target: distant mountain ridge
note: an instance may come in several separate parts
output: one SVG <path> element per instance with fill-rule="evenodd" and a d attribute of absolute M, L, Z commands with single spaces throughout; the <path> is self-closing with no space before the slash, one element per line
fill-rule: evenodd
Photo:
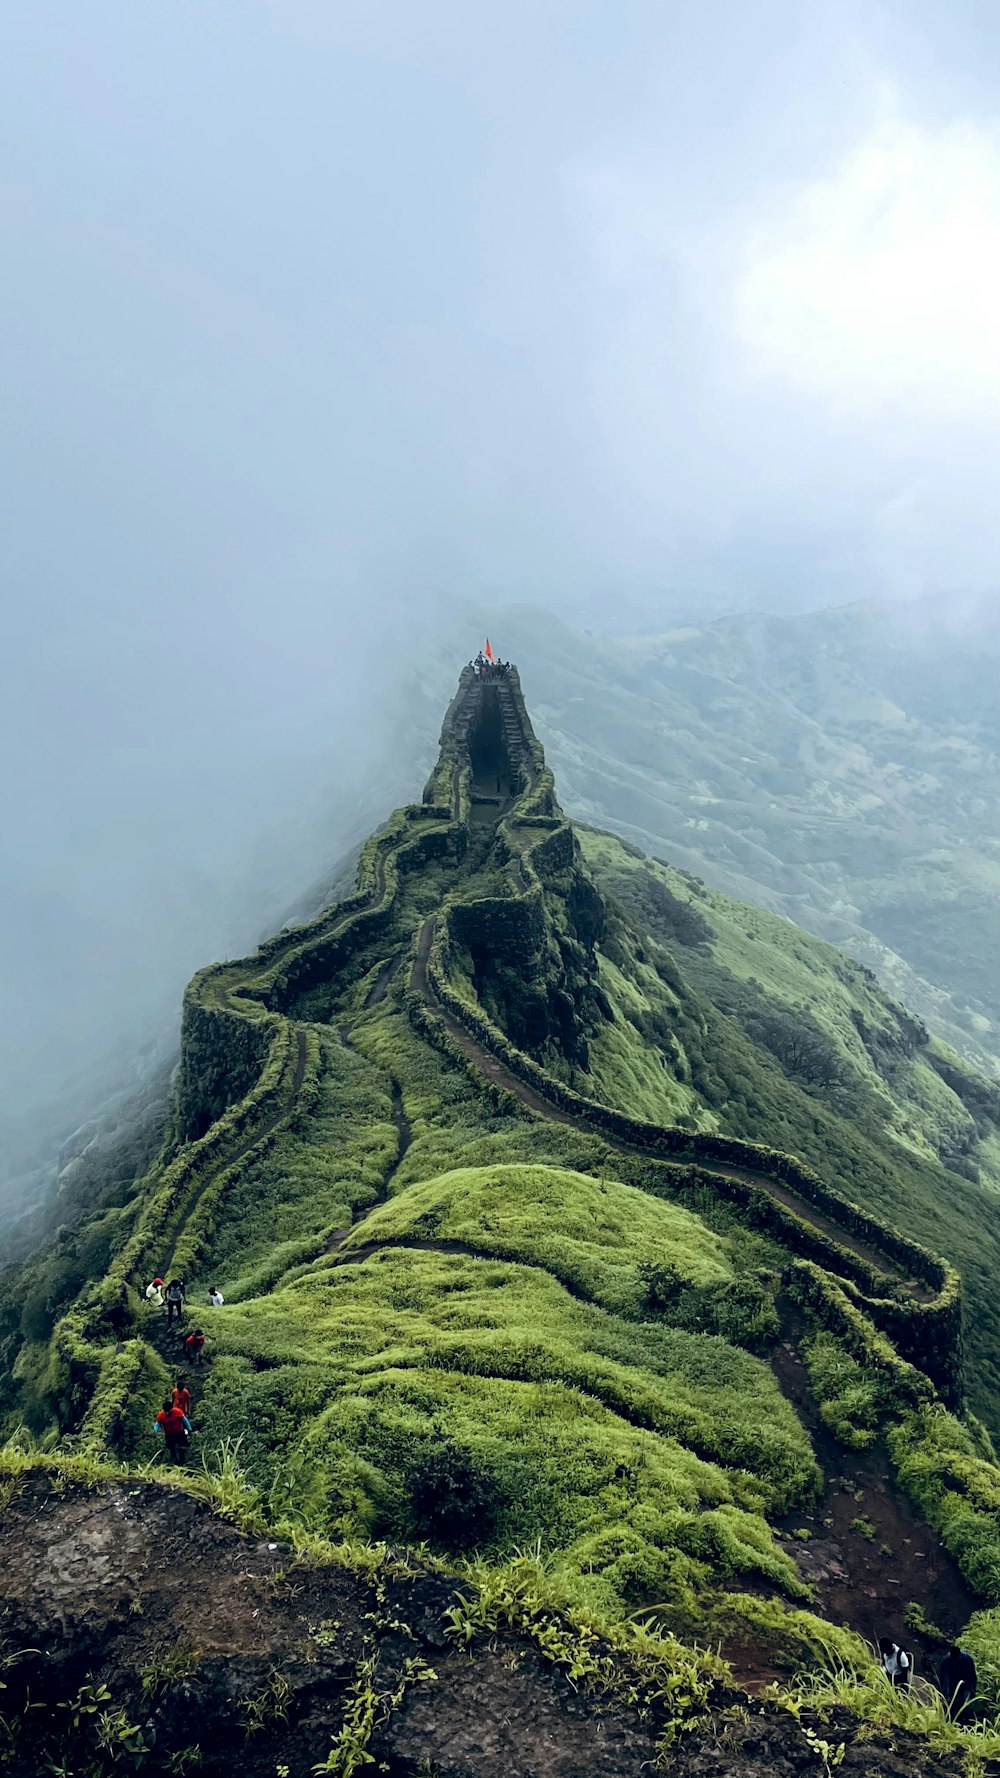
<path fill-rule="evenodd" d="M 526 688 L 567 806 L 575 816 L 608 827 L 739 899 L 757 902 L 843 947 L 874 969 L 888 989 L 978 1066 L 997 1072 L 1000 1055 L 1000 710 L 995 690 L 1000 670 L 1000 636 L 994 624 L 949 627 L 946 614 L 857 603 L 791 618 L 748 614 L 643 637 L 591 636 L 522 606 L 496 616 L 495 626 L 525 663 Z"/>

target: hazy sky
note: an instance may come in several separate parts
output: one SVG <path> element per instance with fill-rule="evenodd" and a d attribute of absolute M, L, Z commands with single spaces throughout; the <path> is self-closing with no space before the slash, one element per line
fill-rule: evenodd
<path fill-rule="evenodd" d="M 993 4 L 631 0 L 6 0 L 0 11 L 0 357 L 3 405 L 0 558 L 5 785 L 0 1064 L 6 1102 L 22 1106 L 125 1036 L 209 954 L 243 940 L 239 900 L 256 868 L 278 888 L 307 867 L 282 827 L 339 780 L 344 806 L 382 729 L 387 662 L 453 648 L 456 665 L 479 638 L 434 636 L 436 594 L 538 599 L 597 627 L 664 610 L 817 604 L 863 596 L 990 594 L 1000 578 L 1000 24 Z"/>

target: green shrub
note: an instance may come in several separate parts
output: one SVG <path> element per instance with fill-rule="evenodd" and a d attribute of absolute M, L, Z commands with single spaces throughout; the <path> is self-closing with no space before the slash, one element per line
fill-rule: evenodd
<path fill-rule="evenodd" d="M 876 1371 L 864 1369 L 829 1333 L 821 1332 L 802 1343 L 801 1349 L 824 1423 L 840 1442 L 853 1449 L 869 1448 L 878 1436 L 885 1395 L 885 1390 Z"/>
<path fill-rule="evenodd" d="M 995 1710 L 1000 1709 L 1000 1607 L 992 1607 L 975 1613 L 961 1635 L 961 1646 L 973 1656 L 976 1664 L 979 1695 Z"/>
<path fill-rule="evenodd" d="M 940 1406 L 930 1406 L 904 1416 L 889 1433 L 889 1446 L 901 1481 L 959 1564 L 970 1586 L 986 1601 L 1000 1603 L 1000 1470 L 980 1457 L 975 1442 L 957 1420 Z"/>
<path fill-rule="evenodd" d="M 413 1536 L 452 1554 L 491 1542 L 497 1517 L 497 1488 L 494 1478 L 474 1454 L 436 1427 L 413 1461 L 406 1476 Z"/>

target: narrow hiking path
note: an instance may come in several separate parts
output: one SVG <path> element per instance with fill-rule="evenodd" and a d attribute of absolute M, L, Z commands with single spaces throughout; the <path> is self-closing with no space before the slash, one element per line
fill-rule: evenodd
<path fill-rule="evenodd" d="M 938 1640 L 906 1624 L 907 1606 L 918 1603 L 929 1622 L 947 1634 L 957 1635 L 979 1605 L 946 1549 L 895 1481 L 887 1451 L 882 1443 L 860 1452 L 839 1445 L 821 1417 L 798 1346 L 807 1329 L 803 1315 L 789 1298 L 779 1298 L 780 1334 L 769 1360 L 777 1382 L 809 1434 L 824 1483 L 815 1509 L 776 1520 L 775 1528 L 814 1593 L 814 1608 L 833 1623 L 846 1624 L 870 1641 L 888 1633 L 914 1651 L 917 1672 L 935 1673 L 943 1650 Z M 487 1051 L 435 996 L 426 971 L 435 924 L 432 916 L 422 926 L 409 983 L 444 1025 L 464 1056 L 486 1080 L 512 1094 L 535 1115 L 600 1137 L 609 1147 L 644 1153 L 551 1102 Z M 784 1185 L 746 1169 L 697 1163 L 702 1171 L 743 1179 L 766 1190 L 779 1203 L 880 1271 L 901 1278 L 906 1276 L 876 1249 L 852 1237 Z M 749 1642 L 727 1646 L 726 1655 L 739 1682 L 755 1692 L 778 1677 Z M 372 1245 L 350 1255 L 359 1259 L 376 1250 Z M 905 1280 L 917 1296 L 924 1294 L 914 1280 Z"/>
<path fill-rule="evenodd" d="M 226 1311 L 213 1309 L 208 1302 L 207 1293 L 204 1310 L 200 1304 L 186 1305 L 184 1315 L 168 1329 L 165 1308 L 156 1312 L 152 1325 L 145 1330 L 145 1338 L 153 1345 L 165 1362 L 170 1376 L 168 1393 L 175 1383 L 183 1383 L 190 1392 L 189 1418 L 192 1426 L 192 1435 L 187 1454 L 189 1463 L 193 1455 L 198 1462 L 199 1405 L 211 1364 L 212 1328 L 210 1317 Z M 189 1363 L 185 1355 L 185 1340 L 197 1327 L 201 1327 L 206 1337 L 205 1351 L 207 1355 L 201 1364 Z M 162 1443 L 158 1435 L 151 1432 L 151 1437 Z M 169 1464 L 165 1451 L 162 1460 Z"/>
<path fill-rule="evenodd" d="M 587 1293 L 576 1281 L 554 1270 L 552 1266 L 481 1246 L 455 1238 L 434 1238 L 403 1233 L 388 1235 L 379 1240 L 365 1242 L 344 1251 L 343 1244 L 353 1229 L 363 1227 L 364 1217 L 337 1236 L 338 1264 L 362 1263 L 377 1253 L 399 1248 L 422 1252 L 462 1255 L 479 1261 L 540 1271 L 557 1283 L 575 1300 L 592 1308 L 603 1310 L 604 1306 L 594 1297 Z"/>
<path fill-rule="evenodd" d="M 143 1334 L 161 1355 L 170 1373 L 170 1386 L 182 1379 L 190 1391 L 193 1435 L 197 1434 L 197 1411 L 206 1375 L 211 1363 L 211 1317 L 219 1313 L 208 1301 L 208 1288 L 204 1286 L 205 1304 L 187 1302 L 181 1319 L 167 1328 L 166 1308 L 155 1311 Z M 294 1032 L 296 1044 L 295 1065 L 287 1102 L 244 1138 L 218 1167 L 207 1169 L 198 1191 L 171 1232 L 171 1260 L 159 1268 L 166 1280 L 174 1274 L 173 1256 L 186 1228 L 197 1210 L 205 1194 L 222 1174 L 232 1168 L 294 1114 L 307 1067 L 306 1029 L 297 1025 Z M 206 1336 L 205 1356 L 200 1364 L 188 1363 L 185 1354 L 186 1336 L 200 1325 Z"/>
<path fill-rule="evenodd" d="M 443 1023 L 463 1054 L 486 1080 L 512 1094 L 535 1115 L 597 1137 L 605 1144 L 669 1167 L 696 1166 L 702 1172 L 739 1180 L 764 1190 L 769 1196 L 827 1238 L 832 1239 L 875 1270 L 905 1283 L 919 1301 L 930 1294 L 882 1253 L 848 1233 L 788 1187 L 767 1175 L 743 1167 L 680 1157 L 666 1159 L 634 1146 L 604 1129 L 596 1128 L 589 1119 L 561 1108 L 511 1071 L 501 1060 L 484 1048 L 466 1027 L 440 1003 L 430 983 L 427 966 L 433 937 L 435 916 L 428 917 L 421 929 L 409 984 Z"/>
<path fill-rule="evenodd" d="M 928 1526 L 894 1478 L 889 1457 L 881 1441 L 864 1450 L 847 1449 L 836 1440 L 821 1416 L 799 1349 L 807 1330 L 802 1312 L 788 1297 L 779 1297 L 780 1333 L 769 1360 L 778 1383 L 809 1435 L 824 1478 L 823 1494 L 812 1512 L 791 1514 L 777 1521 L 804 1579 L 814 1588 L 818 1610 L 836 1624 L 846 1622 L 871 1641 L 887 1633 L 915 1652 L 917 1673 L 936 1670 L 943 1650 L 939 1642 L 906 1624 L 907 1605 L 919 1603 L 931 1623 L 948 1635 L 957 1636 L 979 1604 L 937 1534 Z M 809 1531 L 809 1538 L 794 1537 L 801 1530 Z"/>
<path fill-rule="evenodd" d="M 367 1011 L 384 1001 L 388 993 L 392 980 L 402 961 L 402 950 L 397 950 L 381 968 L 375 982 L 369 990 L 364 1001 L 363 1011 Z"/>
<path fill-rule="evenodd" d="M 296 1048 L 295 1064 L 286 1103 L 279 1106 L 260 1124 L 256 1126 L 214 1166 L 208 1166 L 194 1196 L 178 1211 L 161 1238 L 161 1253 L 169 1244 L 170 1260 L 158 1262 L 158 1272 L 168 1279 L 175 1270 L 175 1257 L 179 1243 L 207 1193 L 221 1176 L 233 1168 L 294 1115 L 306 1072 L 308 1056 L 305 1026 L 297 1025 L 294 1029 Z"/>
<path fill-rule="evenodd" d="M 391 1080 L 390 1087 L 392 1114 L 397 1136 L 397 1155 L 388 1170 L 375 1200 L 364 1209 L 360 1216 L 350 1222 L 331 1236 L 325 1251 L 329 1254 L 338 1253 L 353 1230 L 376 1208 L 387 1200 L 394 1180 L 409 1149 L 412 1137 L 410 1125 L 404 1108 L 401 1088 L 398 1082 Z"/>

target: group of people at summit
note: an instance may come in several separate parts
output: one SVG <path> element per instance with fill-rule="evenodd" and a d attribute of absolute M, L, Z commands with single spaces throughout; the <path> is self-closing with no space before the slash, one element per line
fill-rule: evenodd
<path fill-rule="evenodd" d="M 487 681 L 507 677 L 511 670 L 511 662 L 496 659 L 487 638 L 485 652 L 481 649 L 471 663 L 477 678 Z"/>

